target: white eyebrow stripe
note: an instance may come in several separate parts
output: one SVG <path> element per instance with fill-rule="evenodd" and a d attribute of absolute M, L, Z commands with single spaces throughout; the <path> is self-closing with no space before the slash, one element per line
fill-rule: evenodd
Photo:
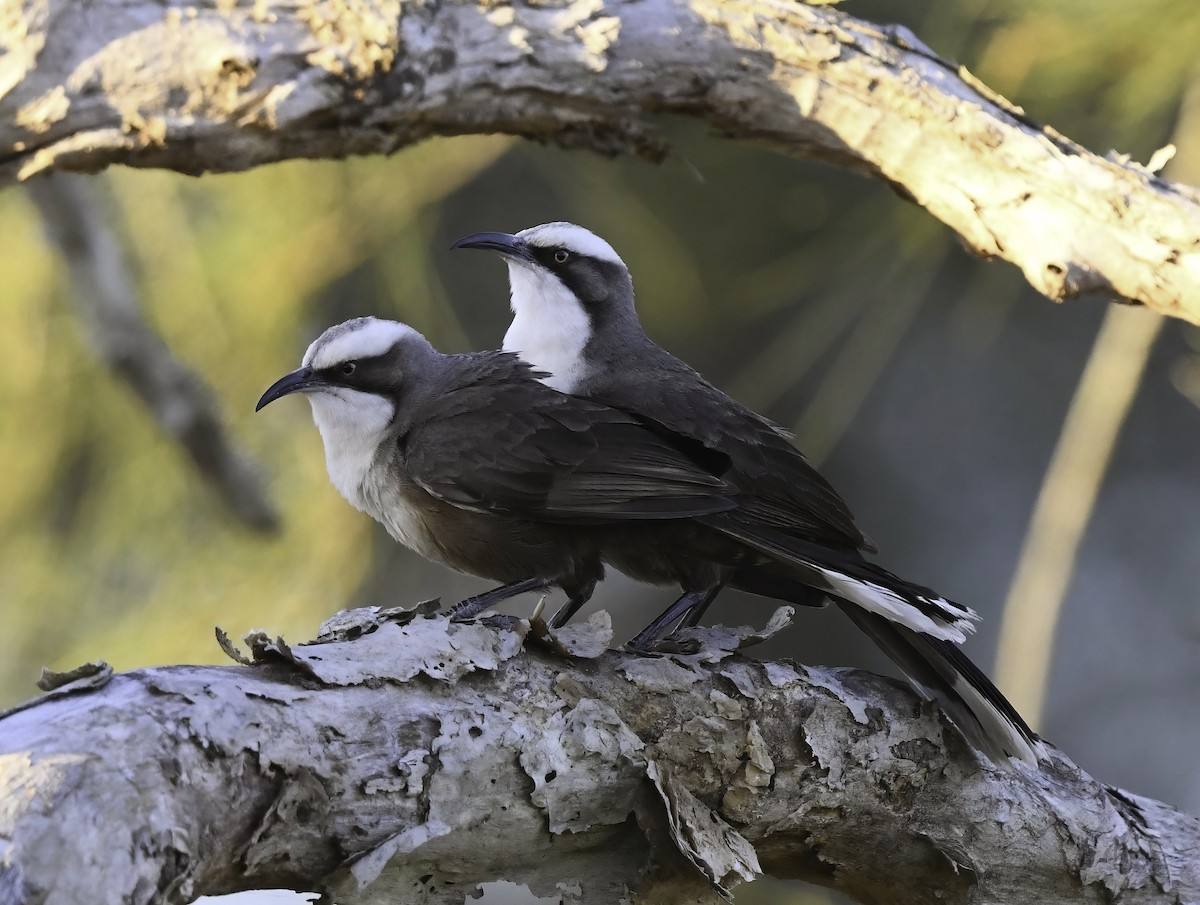
<path fill-rule="evenodd" d="M 586 256 L 624 266 L 624 262 L 608 242 L 583 227 L 563 221 L 537 225 L 515 234 L 529 245 L 536 247 L 562 247 Z"/>
<path fill-rule="evenodd" d="M 320 370 L 348 360 L 374 357 L 383 354 L 403 339 L 417 334 L 413 328 L 399 322 L 369 317 L 354 320 L 329 328 L 310 345 L 303 358 L 302 365 Z"/>

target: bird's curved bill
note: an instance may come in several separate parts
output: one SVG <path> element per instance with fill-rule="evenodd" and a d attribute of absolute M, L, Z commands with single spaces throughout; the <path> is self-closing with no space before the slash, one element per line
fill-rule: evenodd
<path fill-rule="evenodd" d="M 488 250 L 498 253 L 505 257 L 524 262 L 533 263 L 534 259 L 527 244 L 519 237 L 515 235 L 497 232 L 481 232 L 458 239 L 451 247 L 452 249 L 465 248 L 474 248 Z"/>
<path fill-rule="evenodd" d="M 286 375 L 278 380 L 267 389 L 259 400 L 255 408 L 256 412 L 275 400 L 292 393 L 309 391 L 326 385 L 325 381 L 317 375 L 311 367 L 303 367 Z"/>

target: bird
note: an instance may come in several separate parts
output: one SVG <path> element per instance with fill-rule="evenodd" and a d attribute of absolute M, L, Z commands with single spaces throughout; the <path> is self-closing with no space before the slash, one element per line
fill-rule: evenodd
<path fill-rule="evenodd" d="M 626 531 L 627 544 L 609 542 L 603 553 L 605 562 L 637 579 L 654 584 L 679 584 L 683 594 L 629 642 L 630 649 L 648 650 L 677 628 L 695 625 L 725 586 L 808 606 L 821 606 L 830 598 L 894 662 L 923 696 L 936 701 L 970 741 L 998 764 L 1009 758 L 1036 764 L 1042 742 L 1007 699 L 959 648 L 979 617 L 972 609 L 895 575 L 865 557 L 877 549 L 857 526 L 847 504 L 777 425 L 727 395 L 647 336 L 636 313 L 634 287 L 628 267 L 608 242 L 582 226 L 562 221 L 538 225 L 516 233 L 480 232 L 458 239 L 452 247 L 496 251 L 507 263 L 513 317 L 502 344 L 544 374 L 541 382 L 564 393 L 604 404 L 636 418 L 736 489 L 736 508 L 691 519 L 692 538 L 681 532 Z M 707 549 L 726 553 L 706 575 L 688 572 L 696 557 L 686 544 L 699 534 Z M 760 556 L 737 558 L 705 531 Z"/>
<path fill-rule="evenodd" d="M 380 522 L 394 539 L 428 559 L 502 584 L 459 603 L 450 612 L 460 620 L 526 591 L 557 587 L 567 593 L 569 612 L 551 621 L 556 627 L 588 599 L 605 572 L 600 552 L 606 532 L 618 523 L 686 518 L 732 508 L 727 485 L 627 415 L 603 405 L 559 393 L 539 382 L 539 373 L 513 353 L 442 354 L 411 326 L 386 319 L 362 316 L 328 328 L 307 348 L 299 368 L 278 379 L 259 398 L 255 411 L 288 394 L 305 394 L 323 442 L 328 473 L 334 487 L 352 505 Z"/>

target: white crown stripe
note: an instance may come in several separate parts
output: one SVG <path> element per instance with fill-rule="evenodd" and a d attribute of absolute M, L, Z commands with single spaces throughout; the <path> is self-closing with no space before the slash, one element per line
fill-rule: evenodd
<path fill-rule="evenodd" d="M 608 242 L 583 227 L 564 221 L 559 221 L 531 227 L 515 234 L 529 245 L 538 248 L 560 247 L 588 257 L 624 266 L 624 262 Z"/>
<path fill-rule="evenodd" d="M 414 329 L 402 323 L 370 317 L 365 317 L 336 326 L 327 330 L 310 345 L 301 364 L 319 370 L 350 360 L 375 357 L 386 352 L 401 340 L 417 334 Z"/>

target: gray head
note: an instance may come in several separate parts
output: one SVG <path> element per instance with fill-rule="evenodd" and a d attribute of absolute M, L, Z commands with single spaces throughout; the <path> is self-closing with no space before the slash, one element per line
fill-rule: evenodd
<path fill-rule="evenodd" d="M 400 405 L 427 386 L 440 357 L 422 334 L 402 323 L 363 316 L 329 328 L 310 345 L 302 360 L 301 367 L 278 380 L 260 397 L 256 411 L 277 399 L 293 393 L 304 393 L 310 402 L 314 420 L 324 440 L 328 468 L 334 484 L 352 503 L 361 474 L 371 463 L 377 450 L 394 426 Z"/>
<path fill-rule="evenodd" d="M 519 353 L 523 359 L 552 375 L 543 382 L 569 393 L 586 377 L 588 345 L 594 341 L 608 342 L 641 330 L 635 313 L 633 284 L 627 267 L 609 243 L 583 227 L 562 221 L 538 225 L 514 234 L 488 232 L 471 235 L 455 242 L 454 248 L 481 248 L 499 253 L 508 264 L 514 320 L 504 339 L 504 350 Z"/>
<path fill-rule="evenodd" d="M 358 397 L 367 395 L 383 398 L 393 404 L 408 386 L 425 382 L 428 366 L 436 353 L 422 334 L 405 324 L 373 317 L 359 317 L 328 328 L 308 348 L 298 369 L 280 379 L 263 394 L 256 407 L 256 411 L 282 396 L 300 392 L 308 396 L 313 406 L 324 406 L 339 402 L 353 406 Z"/>

